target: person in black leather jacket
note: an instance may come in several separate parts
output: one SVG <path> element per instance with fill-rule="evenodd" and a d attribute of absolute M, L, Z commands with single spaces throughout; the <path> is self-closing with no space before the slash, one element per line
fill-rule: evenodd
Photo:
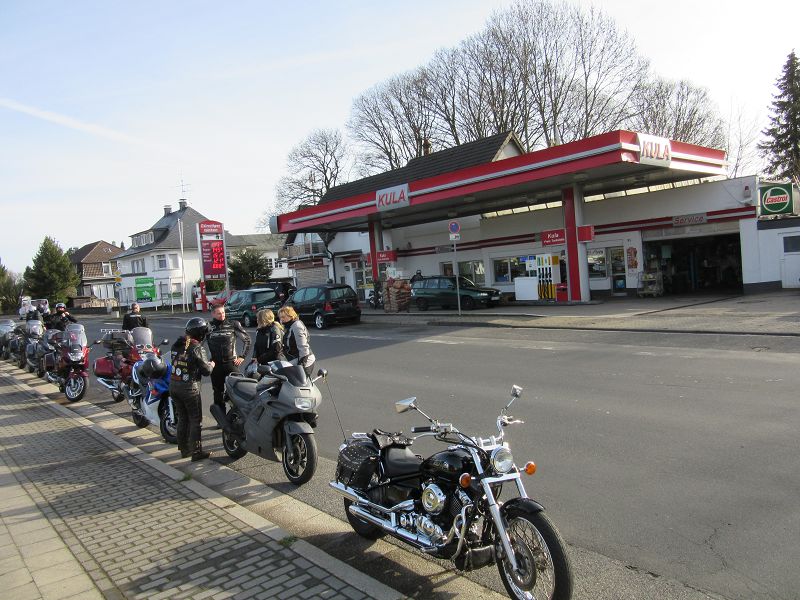
<path fill-rule="evenodd" d="M 46 327 L 49 329 L 57 329 L 61 331 L 65 330 L 68 323 L 77 323 L 77 319 L 71 315 L 66 311 L 66 307 L 64 303 L 57 303 L 55 307 L 55 312 L 46 319 Z"/>
<path fill-rule="evenodd" d="M 283 350 L 283 343 L 282 341 L 284 333 L 283 328 L 280 323 L 276 321 L 273 311 L 269 309 L 262 309 L 257 314 L 257 331 L 253 351 L 253 356 L 252 361 L 262 365 L 277 360 L 286 360 Z"/>
<path fill-rule="evenodd" d="M 123 320 L 122 329 L 130 331 L 136 327 L 148 327 L 146 318 L 141 313 L 139 304 L 134 302 L 131 306 L 131 311 L 123 316 Z"/>
<path fill-rule="evenodd" d="M 215 364 L 211 377 L 214 394 L 214 403 L 225 409 L 224 394 L 225 379 L 231 372 L 238 372 L 238 368 L 248 354 L 252 342 L 249 335 L 238 321 L 226 319 L 224 305 L 212 307 L 212 319 L 209 323 L 209 331 L 206 339 L 211 357 Z M 238 337 L 243 343 L 241 356 L 237 354 L 236 343 Z"/>
<path fill-rule="evenodd" d="M 201 439 L 202 408 L 200 390 L 200 380 L 203 375 L 210 375 L 215 365 L 213 361 L 207 361 L 202 342 L 208 332 L 208 325 L 204 318 L 194 317 L 187 322 L 185 330 L 186 335 L 179 338 L 171 348 L 172 358 L 172 371 L 170 377 L 169 392 L 172 399 L 177 419 L 177 443 L 183 459 L 191 456 L 192 462 L 208 458 L 211 453 L 203 451 Z"/>

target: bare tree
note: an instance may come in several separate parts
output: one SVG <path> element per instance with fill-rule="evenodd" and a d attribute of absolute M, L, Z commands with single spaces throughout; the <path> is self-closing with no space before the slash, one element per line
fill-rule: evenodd
<path fill-rule="evenodd" d="M 727 121 L 727 129 L 726 142 L 728 166 L 727 170 L 728 176 L 732 178 L 747 174 L 760 172 L 762 162 L 759 156 L 757 146 L 759 131 L 757 119 L 745 115 L 743 108 L 740 106 L 732 110 Z"/>
<path fill-rule="evenodd" d="M 266 212 L 259 226 L 263 228 L 268 227 L 270 217 L 292 211 L 301 206 L 317 204 L 329 189 L 344 182 L 348 175 L 352 159 L 350 149 L 340 130 L 334 129 L 318 129 L 311 132 L 307 138 L 291 150 L 287 157 L 287 174 L 278 181 L 275 192 L 275 201 L 271 209 Z"/>
<path fill-rule="evenodd" d="M 716 107 L 710 98 L 706 89 L 695 85 L 685 79 L 677 82 L 656 77 L 631 98 L 636 111 L 628 123 L 632 129 L 689 143 L 719 148 L 725 147 L 725 124 L 718 115 Z"/>

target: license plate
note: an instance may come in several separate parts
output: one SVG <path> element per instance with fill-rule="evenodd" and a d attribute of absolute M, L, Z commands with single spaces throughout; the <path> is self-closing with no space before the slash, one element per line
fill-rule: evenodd
<path fill-rule="evenodd" d="M 492 296 L 491 299 L 494 300 L 500 300 L 500 296 Z"/>

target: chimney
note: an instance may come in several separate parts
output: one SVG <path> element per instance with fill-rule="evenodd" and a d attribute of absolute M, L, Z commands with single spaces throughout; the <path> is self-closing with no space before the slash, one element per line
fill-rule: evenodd
<path fill-rule="evenodd" d="M 428 138 L 424 138 L 423 141 L 422 145 L 423 149 L 423 155 L 428 156 L 431 152 L 431 148 L 432 146 L 430 141 Z"/>
<path fill-rule="evenodd" d="M 187 208 L 188 204 L 188 201 L 185 199 L 180 199 L 179 202 L 179 210 L 183 210 Z"/>
<path fill-rule="evenodd" d="M 163 206 L 164 212 L 164 216 L 166 216 L 170 214 L 171 212 L 171 205 L 165 205 Z"/>

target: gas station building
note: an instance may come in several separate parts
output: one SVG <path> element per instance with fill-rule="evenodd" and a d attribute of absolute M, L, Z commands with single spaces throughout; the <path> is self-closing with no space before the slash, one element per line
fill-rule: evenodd
<path fill-rule="evenodd" d="M 525 154 L 513 133 L 504 133 L 412 159 L 405 167 L 334 187 L 316 205 L 274 217 L 271 232 L 291 234 L 300 243 L 326 233 L 329 241 L 325 252 L 291 253 L 298 287 L 332 280 L 353 286 L 362 297 L 381 276 L 409 277 L 419 270 L 423 275 L 452 274 L 454 270 L 481 285 L 498 288 L 509 298 L 519 295 L 521 280 L 537 271 L 533 264 L 552 260 L 558 300 L 581 301 L 611 295 L 679 294 L 713 292 L 749 293 L 800 286 L 800 219 L 796 210 L 797 189 L 761 181 L 755 176 L 726 179 L 725 151 L 629 131 L 620 130 Z"/>

